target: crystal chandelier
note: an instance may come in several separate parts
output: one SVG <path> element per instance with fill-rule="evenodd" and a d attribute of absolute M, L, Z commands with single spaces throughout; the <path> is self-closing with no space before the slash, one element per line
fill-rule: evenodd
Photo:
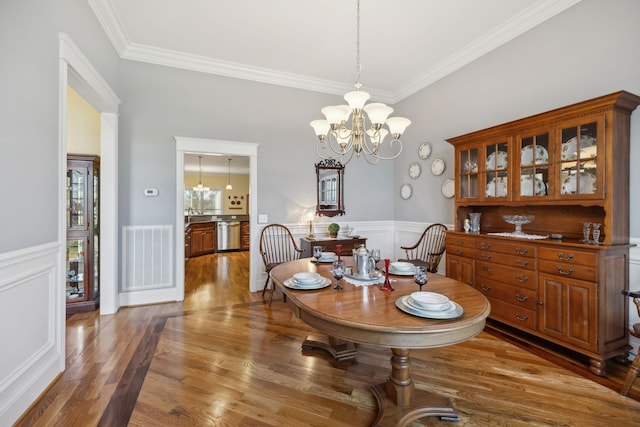
<path fill-rule="evenodd" d="M 361 155 L 371 164 L 375 164 L 382 160 L 390 160 L 399 156 L 402 151 L 402 143 L 399 139 L 411 122 L 408 118 L 388 116 L 393 112 L 393 108 L 381 103 L 375 103 L 365 104 L 371 96 L 367 92 L 361 91 L 360 72 L 360 0 L 357 0 L 356 39 L 356 67 L 357 79 L 354 85 L 356 90 L 347 93 L 343 96 L 349 105 L 326 106 L 320 110 L 326 119 L 313 120 L 310 124 L 313 128 L 319 140 L 316 146 L 317 155 L 324 159 L 340 160 L 345 165 L 352 159 L 354 154 L 358 159 Z M 392 140 L 388 142 L 393 154 L 388 156 L 381 155 L 380 150 L 385 138 L 390 133 Z M 385 123 L 388 129 L 384 128 Z"/>
<path fill-rule="evenodd" d="M 232 190 L 232 186 L 230 182 L 230 164 L 232 159 L 230 158 L 228 158 L 228 183 L 225 188 L 227 190 Z"/>
<path fill-rule="evenodd" d="M 205 187 L 202 185 L 202 181 L 201 177 L 202 173 L 201 160 L 201 156 L 198 156 L 199 162 L 199 182 L 197 186 L 193 187 L 193 190 L 200 193 L 204 192 L 208 192 L 210 189 L 209 187 Z"/>

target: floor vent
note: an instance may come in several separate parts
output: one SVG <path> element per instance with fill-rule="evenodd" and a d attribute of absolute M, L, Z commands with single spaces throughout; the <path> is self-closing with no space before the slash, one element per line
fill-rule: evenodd
<path fill-rule="evenodd" d="M 122 291 L 126 292 L 172 287 L 172 274 L 173 260 L 172 250 L 173 246 L 172 239 L 172 225 L 161 225 L 159 226 L 131 226 L 123 227 L 122 239 L 123 243 L 123 256 L 122 260 L 123 270 Z"/>

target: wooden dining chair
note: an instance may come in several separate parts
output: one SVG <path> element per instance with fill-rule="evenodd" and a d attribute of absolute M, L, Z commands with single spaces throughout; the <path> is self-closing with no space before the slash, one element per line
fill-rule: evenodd
<path fill-rule="evenodd" d="M 397 261 L 404 261 L 413 263 L 415 265 L 422 265 L 426 266 L 428 271 L 432 273 L 436 273 L 442 256 L 445 251 L 445 241 L 447 226 L 438 223 L 429 225 L 424 231 L 416 243 L 412 246 L 401 246 L 401 249 L 405 251 L 406 259 L 400 259 Z"/>
<path fill-rule="evenodd" d="M 300 258 L 302 251 L 297 245 L 293 236 L 290 231 L 286 226 L 279 224 L 270 224 L 263 228 L 261 233 L 259 249 L 262 257 L 267 275 L 267 279 L 262 292 L 263 298 L 265 293 L 269 288 L 269 282 L 271 279 L 270 272 L 273 268 L 282 263 L 292 261 Z M 271 283 L 269 305 L 271 305 L 275 288 L 275 284 Z"/>
<path fill-rule="evenodd" d="M 630 389 L 635 379 L 640 373 L 640 345 L 637 352 L 637 353 L 629 369 L 620 393 L 622 396 L 626 396 Z M 640 291 L 632 292 L 624 290 L 622 293 L 632 298 L 640 317 Z M 640 323 L 635 323 L 630 330 L 629 333 L 636 338 L 640 338 Z"/>

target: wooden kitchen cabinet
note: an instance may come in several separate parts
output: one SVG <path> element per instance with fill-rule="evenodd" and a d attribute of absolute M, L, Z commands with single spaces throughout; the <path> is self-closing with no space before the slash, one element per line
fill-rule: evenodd
<path fill-rule="evenodd" d="M 591 371 L 599 375 L 605 375 L 606 360 L 619 356 L 626 357 L 628 350 L 628 306 L 620 291 L 628 289 L 629 217 L 629 169 L 630 115 L 640 102 L 640 97 L 626 92 L 611 94 L 450 139 L 455 151 L 455 210 L 454 229 L 447 232 L 447 275 L 473 285 L 488 297 L 492 306 L 489 325 L 536 345 L 565 349 L 567 357 L 582 355 L 588 358 Z M 533 215 L 533 222 L 521 226 L 525 236 L 514 235 L 514 226 L 504 222 L 504 215 Z M 480 233 L 464 233 L 463 222 L 473 212 L 481 214 Z M 597 244 L 592 235 L 584 242 L 583 223 L 600 224 L 600 234 Z M 548 237 L 558 233 L 564 238 L 555 240 Z"/>
<path fill-rule="evenodd" d="M 241 249 L 244 250 L 249 250 L 250 248 L 250 222 L 248 221 L 241 221 Z"/>
<path fill-rule="evenodd" d="M 188 226 L 185 233 L 185 242 L 189 241 L 189 256 L 194 257 L 215 252 L 216 248 L 216 239 L 215 222 L 204 222 L 200 223 L 193 223 Z"/>

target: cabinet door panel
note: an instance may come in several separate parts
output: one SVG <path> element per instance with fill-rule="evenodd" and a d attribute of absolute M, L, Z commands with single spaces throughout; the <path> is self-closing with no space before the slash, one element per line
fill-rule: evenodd
<path fill-rule="evenodd" d="M 450 255 L 447 255 L 447 261 L 446 272 L 447 276 L 454 279 L 473 286 L 474 282 L 474 260 L 467 258 Z"/>

